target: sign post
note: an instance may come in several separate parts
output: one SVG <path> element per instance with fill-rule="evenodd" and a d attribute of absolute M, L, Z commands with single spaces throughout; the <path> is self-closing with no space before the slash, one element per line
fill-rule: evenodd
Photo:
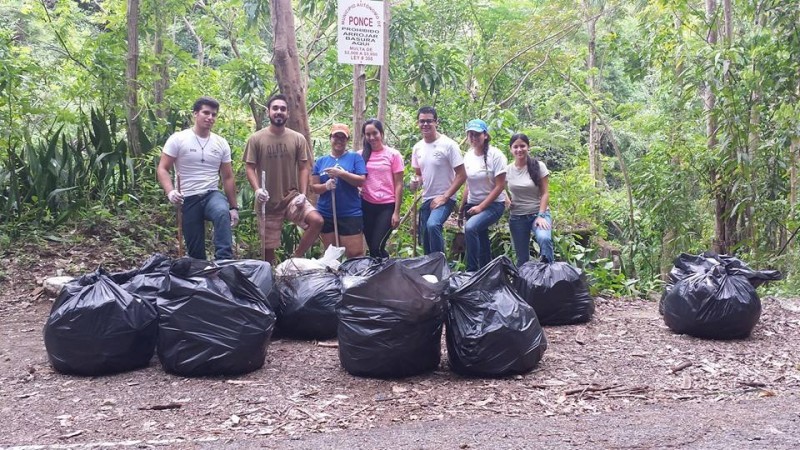
<path fill-rule="evenodd" d="M 337 40 L 338 58 L 338 63 L 347 64 L 384 65 L 384 50 L 383 46 L 384 34 L 384 2 L 367 0 L 338 0 Z"/>

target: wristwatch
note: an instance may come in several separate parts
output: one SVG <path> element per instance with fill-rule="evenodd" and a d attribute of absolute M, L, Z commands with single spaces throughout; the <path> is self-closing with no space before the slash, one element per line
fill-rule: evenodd
<path fill-rule="evenodd" d="M 238 212 L 239 208 L 238 206 L 233 206 L 235 207 L 230 207 L 229 210 L 237 210 Z"/>

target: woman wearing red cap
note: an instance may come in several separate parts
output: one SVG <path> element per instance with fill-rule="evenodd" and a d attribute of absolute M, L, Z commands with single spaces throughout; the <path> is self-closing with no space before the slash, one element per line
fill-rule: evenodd
<path fill-rule="evenodd" d="M 359 154 L 346 150 L 350 134 L 349 128 L 345 124 L 337 123 L 332 126 L 330 133 L 331 153 L 318 159 L 312 172 L 311 189 L 320 195 L 317 205 L 317 209 L 324 219 L 321 236 L 325 248 L 336 242 L 334 219 L 335 213 L 339 244 L 344 248 L 347 259 L 364 255 L 362 232 L 363 224 L 361 201 L 358 190 L 364 182 L 367 171 L 363 159 Z M 336 211 L 333 210 L 333 196 L 335 195 Z"/>
<path fill-rule="evenodd" d="M 470 146 L 464 156 L 464 165 L 467 176 L 465 192 L 462 196 L 461 210 L 466 217 L 465 231 L 467 271 L 477 271 L 491 261 L 491 243 L 489 237 L 489 227 L 498 222 L 504 211 L 506 198 L 505 193 L 507 162 L 505 155 L 498 149 L 489 145 L 490 137 L 487 124 L 478 118 L 468 122 L 466 129 Z"/>

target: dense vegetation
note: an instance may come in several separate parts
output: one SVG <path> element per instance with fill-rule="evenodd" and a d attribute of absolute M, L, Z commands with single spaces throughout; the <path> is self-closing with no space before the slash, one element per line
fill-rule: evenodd
<path fill-rule="evenodd" d="M 796 195 L 800 124 L 800 4 L 797 0 L 725 1 L 656 0 L 632 2 L 592 0 L 396 0 L 392 6 L 387 141 L 407 155 L 419 135 L 414 119 L 417 107 L 434 104 L 441 113 L 441 131 L 461 141 L 465 122 L 478 116 L 491 124 L 493 144 L 507 151 L 509 135 L 526 131 L 535 143 L 534 151 L 550 168 L 558 256 L 588 268 L 599 289 L 634 295 L 658 288 L 658 278 L 678 253 L 714 250 L 733 253 L 757 266 L 773 265 L 790 276 L 780 288 L 795 293 L 800 287 L 800 246 L 792 239 L 800 224 Z M 240 160 L 246 137 L 264 122 L 264 100 L 277 90 L 272 60 L 273 38 L 268 0 L 142 1 L 137 18 L 138 72 L 134 79 L 127 77 L 129 0 L 0 0 L 0 245 L 6 249 L 19 240 L 51 235 L 65 227 L 101 232 L 129 246 L 145 240 L 159 242 L 164 251 L 174 248 L 172 213 L 155 181 L 154 170 L 161 146 L 172 131 L 189 125 L 191 101 L 202 94 L 217 97 L 224 106 L 215 129 L 233 146 L 242 205 L 253 202 Z M 336 64 L 335 0 L 295 0 L 295 25 L 315 154 L 327 153 L 327 129 L 333 121 L 352 122 L 352 66 Z M 255 256 L 253 216 L 246 213 L 236 234 L 240 257 Z M 367 117 L 377 114 L 379 68 L 367 66 Z M 407 224 L 391 239 L 396 252 L 409 255 L 411 240 Z M 498 251 L 509 247 L 507 230 L 500 225 L 493 236 Z M 129 141 L 130 107 L 141 130 L 135 143 Z M 611 249 L 619 250 L 619 265 L 611 265 Z M 406 194 L 404 212 L 410 207 L 411 195 Z"/>

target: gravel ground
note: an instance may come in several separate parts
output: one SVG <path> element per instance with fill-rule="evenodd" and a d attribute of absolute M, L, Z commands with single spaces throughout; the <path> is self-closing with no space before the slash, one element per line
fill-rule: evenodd
<path fill-rule="evenodd" d="M 586 325 L 544 328 L 550 345 L 538 369 L 528 375 L 498 379 L 461 378 L 448 370 L 444 345 L 442 365 L 433 373 L 400 380 L 377 380 L 352 377 L 340 367 L 336 342 L 274 341 L 269 348 L 267 364 L 260 371 L 234 378 L 183 378 L 166 374 L 155 359 L 144 369 L 112 376 L 89 378 L 60 375 L 48 365 L 41 330 L 52 301 L 42 296 L 33 284 L 41 270 L 11 272 L 0 289 L 0 446 L 30 448 L 130 447 L 239 448 L 520 448 L 543 447 L 621 448 L 683 447 L 688 448 L 800 448 L 800 414 L 797 401 L 800 394 L 800 317 L 797 300 L 765 298 L 762 319 L 750 339 L 730 342 L 706 341 L 670 333 L 658 316 L 656 302 L 632 299 L 598 299 L 596 317 Z"/>

